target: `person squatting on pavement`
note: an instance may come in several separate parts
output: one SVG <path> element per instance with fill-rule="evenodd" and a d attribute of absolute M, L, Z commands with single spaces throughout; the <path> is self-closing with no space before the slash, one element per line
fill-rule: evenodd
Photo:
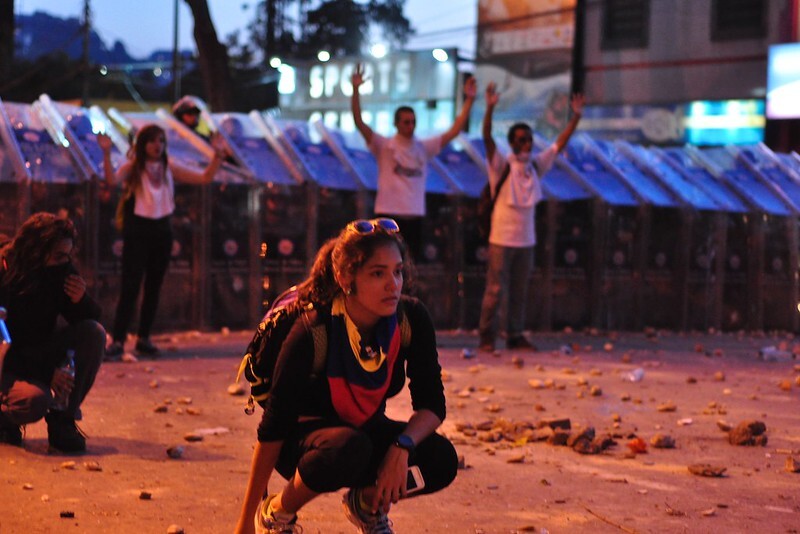
<path fill-rule="evenodd" d="M 98 323 L 100 308 L 86 292 L 86 283 L 70 262 L 77 232 L 72 222 L 49 213 L 36 213 L 26 220 L 11 242 L 0 251 L 0 305 L 7 309 L 7 324 L 12 340 L 1 374 L 0 389 L 0 443 L 22 446 L 22 434 L 20 426 L 30 424 L 44 417 L 47 423 L 49 444 L 51 448 L 64 453 L 83 453 L 86 449 L 86 440 L 74 422 L 81 419 L 80 406 L 91 388 L 102 361 L 106 330 Z M 68 350 L 74 351 L 75 377 L 60 369 Z M 59 315 L 67 321 L 67 326 L 56 328 Z M 55 398 L 67 398 L 66 406 L 56 406 Z"/>
<path fill-rule="evenodd" d="M 396 109 L 394 117 L 396 133 L 393 137 L 387 138 L 374 132 L 363 120 L 360 99 L 360 88 L 368 80 L 363 65 L 359 63 L 351 77 L 352 88 L 351 108 L 355 124 L 377 162 L 378 170 L 377 192 L 374 209 L 375 217 L 394 217 L 403 227 L 403 233 L 412 258 L 420 258 L 422 243 L 422 223 L 426 212 L 425 197 L 428 161 L 434 157 L 465 128 L 477 91 L 475 78 L 469 78 L 464 85 L 465 98 L 461 111 L 449 129 L 443 134 L 423 139 L 415 138 L 416 119 L 414 110 L 406 105 Z"/>
<path fill-rule="evenodd" d="M 482 128 L 490 186 L 496 199 L 491 218 L 485 291 L 483 295 L 479 323 L 480 351 L 495 351 L 497 312 L 505 291 L 508 295 L 506 346 L 511 349 L 529 349 L 533 347 L 523 334 L 529 277 L 532 268 L 536 236 L 534 224 L 536 203 L 542 198 L 541 179 L 551 168 L 557 155 L 566 145 L 580 120 L 585 98 L 577 94 L 572 96 L 571 103 L 572 117 L 555 142 L 535 156 L 532 156 L 533 132 L 530 126 L 524 123 L 515 123 L 506 134 L 512 153 L 507 159 L 498 151 L 492 136 L 492 114 L 500 98 L 493 81 L 486 88 L 486 107 Z M 505 181 L 497 192 L 497 185 L 505 175 Z"/>
<path fill-rule="evenodd" d="M 117 223 L 121 228 L 123 240 L 121 290 L 112 331 L 113 342 L 106 348 L 106 356 L 110 358 L 119 357 L 122 353 L 143 279 L 144 291 L 141 306 L 135 350 L 141 355 L 156 356 L 161 352 L 149 339 L 158 304 L 161 286 L 168 267 L 172 245 L 171 216 L 175 209 L 174 180 L 195 184 L 209 184 L 227 153 L 220 138 L 211 138 L 216 152 L 207 168 L 200 172 L 171 160 L 167 156 L 166 137 L 163 129 L 155 124 L 148 124 L 137 133 L 133 149 L 133 157 L 114 172 L 110 156 L 112 140 L 104 134 L 98 135 L 98 143 L 104 153 L 104 169 L 106 184 L 111 188 L 118 182 L 123 183 L 123 193 L 117 213 Z"/>
<path fill-rule="evenodd" d="M 458 460 L 453 444 L 435 431 L 445 419 L 445 400 L 434 327 L 425 306 L 415 299 L 401 294 L 408 265 L 405 244 L 394 219 L 380 219 L 352 221 L 340 234 L 323 245 L 306 280 L 298 288 L 298 305 L 314 304 L 307 321 L 296 320 L 281 348 L 260 426 L 246 493 L 236 533 L 254 532 L 254 515 L 263 533 L 295 532 L 298 510 L 320 494 L 348 488 L 342 500 L 347 518 L 364 533 L 393 533 L 388 515 L 391 505 L 408 496 L 406 483 L 409 466 L 418 466 L 425 486 L 417 495 L 433 493 L 446 487 L 455 479 Z M 414 413 L 407 422 L 391 420 L 385 414 L 386 400 L 403 390 L 407 374 Z M 323 325 L 328 339 L 324 371 L 311 377 L 315 348 L 309 325 Z M 275 470 L 289 482 L 278 493 L 268 493 L 268 481 Z M 410 342 L 401 343 L 403 320 L 410 329 Z"/>

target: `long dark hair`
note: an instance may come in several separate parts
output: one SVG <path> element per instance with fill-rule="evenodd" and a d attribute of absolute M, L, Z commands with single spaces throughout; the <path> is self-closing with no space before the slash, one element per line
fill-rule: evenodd
<path fill-rule="evenodd" d="M 303 304 L 312 303 L 316 306 L 327 306 L 343 291 L 336 279 L 336 273 L 353 277 L 356 273 L 373 255 L 376 249 L 387 244 L 396 244 L 403 261 L 404 292 L 411 287 L 414 269 L 410 259 L 407 254 L 407 247 L 399 232 L 391 233 L 378 229 L 370 234 L 362 234 L 355 231 L 348 225 L 337 237 L 330 239 L 322 245 L 316 256 L 308 278 L 298 286 L 299 302 Z"/>
<path fill-rule="evenodd" d="M 24 222 L 11 242 L 6 245 L 0 252 L 5 264 L 5 271 L 0 282 L 8 289 L 16 293 L 25 293 L 36 287 L 37 283 L 41 276 L 48 258 L 59 242 L 65 239 L 70 239 L 75 242 L 77 235 L 75 227 L 71 220 L 49 213 L 41 212 L 32 215 Z"/>
<path fill-rule="evenodd" d="M 136 190 L 141 185 L 142 177 L 142 173 L 144 172 L 147 159 L 146 147 L 147 143 L 159 136 L 163 137 L 165 141 L 163 152 L 161 156 L 161 160 L 166 170 L 168 162 L 165 131 L 159 126 L 155 124 L 148 124 L 141 129 L 136 135 L 133 150 L 133 164 L 132 169 L 126 180 L 125 186 L 127 191 L 132 192 Z"/>

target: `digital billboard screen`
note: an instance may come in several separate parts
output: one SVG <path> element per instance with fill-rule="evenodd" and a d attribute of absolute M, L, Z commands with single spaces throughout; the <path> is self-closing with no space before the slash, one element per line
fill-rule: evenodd
<path fill-rule="evenodd" d="M 766 114 L 769 119 L 787 119 L 800 118 L 800 43 L 790 43 L 770 46 L 768 60 Z"/>

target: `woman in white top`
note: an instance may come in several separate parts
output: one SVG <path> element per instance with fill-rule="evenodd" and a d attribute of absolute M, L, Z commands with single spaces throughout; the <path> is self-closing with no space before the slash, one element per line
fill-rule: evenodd
<path fill-rule="evenodd" d="M 138 133 L 131 151 L 131 158 L 114 173 L 110 156 L 112 143 L 109 137 L 102 134 L 98 136 L 98 143 L 104 153 L 104 169 L 106 182 L 110 187 L 122 182 L 123 192 L 117 212 L 117 224 L 122 227 L 123 241 L 121 290 L 112 331 L 113 342 L 106 348 L 106 357 L 121 356 L 141 285 L 144 279 L 144 293 L 141 306 L 135 350 L 140 354 L 155 356 L 160 351 L 149 339 L 158 303 L 161 286 L 168 266 L 172 245 L 171 215 L 174 211 L 174 179 L 187 183 L 200 184 L 210 183 L 226 153 L 215 138 L 212 142 L 216 150 L 212 161 L 202 173 L 167 159 L 166 136 L 162 128 L 153 123 L 142 128 Z"/>

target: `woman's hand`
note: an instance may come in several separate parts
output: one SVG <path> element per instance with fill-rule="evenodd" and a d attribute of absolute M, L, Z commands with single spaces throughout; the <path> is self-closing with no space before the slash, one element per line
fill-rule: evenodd
<path fill-rule="evenodd" d="M 74 387 L 74 377 L 57 367 L 54 372 L 52 377 L 50 386 L 56 397 L 67 398 L 71 393 Z"/>
<path fill-rule="evenodd" d="M 80 275 L 74 274 L 70 274 L 65 278 L 64 287 L 64 291 L 73 303 L 77 304 L 83 297 L 86 291 L 86 282 Z"/>
<path fill-rule="evenodd" d="M 387 514 L 392 504 L 398 502 L 401 498 L 406 496 L 406 480 L 408 468 L 408 451 L 393 445 L 389 447 L 379 468 L 373 501 L 369 504 L 373 512 L 380 510 Z"/>
<path fill-rule="evenodd" d="M 230 152 L 227 146 L 225 139 L 218 132 L 214 132 L 210 138 L 210 144 L 214 151 L 214 156 L 221 160 L 226 158 L 230 156 Z"/>
<path fill-rule="evenodd" d="M 100 147 L 104 154 L 110 153 L 113 144 L 111 138 L 107 134 L 103 133 L 99 133 L 96 137 L 98 146 Z"/>

